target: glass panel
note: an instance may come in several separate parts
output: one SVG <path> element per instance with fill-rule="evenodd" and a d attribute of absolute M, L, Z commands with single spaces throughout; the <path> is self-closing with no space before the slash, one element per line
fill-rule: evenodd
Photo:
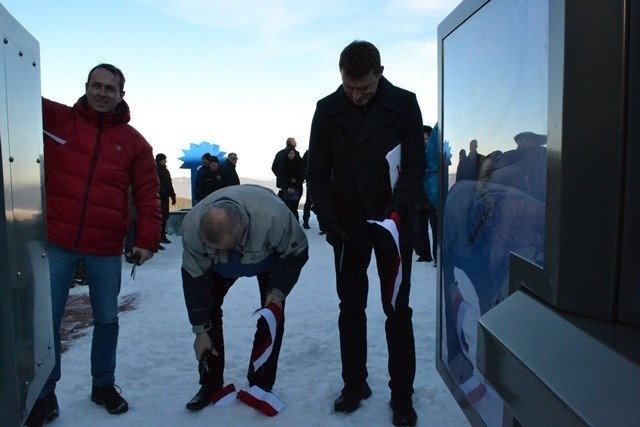
<path fill-rule="evenodd" d="M 443 105 L 441 129 L 444 143 L 444 178 L 449 180 L 443 191 L 441 263 L 443 307 L 442 353 L 444 361 L 469 402 L 488 425 L 500 425 L 502 418 L 502 402 L 476 369 L 477 324 L 479 317 L 508 296 L 509 254 L 513 252 L 539 265 L 543 264 L 546 175 L 547 94 L 548 84 L 548 3 L 543 1 L 492 0 L 443 40 Z"/>

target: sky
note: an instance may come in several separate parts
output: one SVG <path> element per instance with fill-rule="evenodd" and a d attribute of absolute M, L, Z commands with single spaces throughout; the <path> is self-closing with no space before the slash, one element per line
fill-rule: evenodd
<path fill-rule="evenodd" d="M 209 406 L 201 411 L 192 413 L 184 406 L 198 390 L 197 365 L 192 347 L 193 337 L 185 308 L 180 276 L 182 247 L 180 236 L 168 235 L 171 241 L 147 263 L 137 268 L 135 280 L 130 279 L 130 264 L 123 264 L 121 301 L 133 301 L 135 309 L 121 313 L 116 380 L 129 404 L 129 411 L 121 415 L 111 415 L 90 400 L 90 332 L 74 340 L 62 357 L 62 377 L 56 389 L 61 414 L 51 425 L 56 427 L 97 426 L 121 427 L 181 426 L 308 426 L 312 427 L 391 426 L 384 319 L 374 257 L 369 268 L 371 283 L 368 302 L 368 382 L 374 393 L 357 411 L 349 415 L 333 413 L 332 406 L 342 387 L 337 321 L 338 305 L 333 274 L 328 274 L 333 264 L 332 250 L 318 231 L 317 221 L 312 215 L 308 231 L 310 259 L 303 269 L 299 280 L 287 299 L 285 332 L 279 362 L 277 379 L 272 392 L 286 405 L 277 416 L 270 418 L 237 401 L 226 407 Z M 413 316 L 417 364 L 413 401 L 418 417 L 418 424 L 445 427 L 469 426 L 468 422 L 436 370 L 436 270 L 433 263 L 413 262 L 411 303 Z M 255 325 L 252 313 L 259 308 L 259 293 L 256 278 L 240 278 L 229 291 L 223 304 L 226 361 L 225 384 L 233 383 L 237 390 L 249 388 L 246 377 Z M 88 294 L 87 286 L 71 288 L 71 298 Z"/>
<path fill-rule="evenodd" d="M 112 63 L 123 70 L 126 80 L 124 97 L 132 111 L 131 124 L 145 136 L 156 152 L 166 153 L 171 176 L 188 176 L 189 170 L 180 168 L 184 149 L 204 141 L 219 145 L 221 151 L 238 153 L 237 169 L 240 176 L 255 179 L 274 179 L 270 167 L 275 153 L 284 147 L 287 137 L 295 137 L 301 152 L 307 149 L 310 126 L 316 102 L 337 89 L 341 82 L 337 63 L 341 50 L 355 38 L 370 41 L 380 49 L 385 76 L 394 84 L 416 93 L 425 124 L 433 125 L 437 119 L 437 25 L 459 4 L 459 0 L 325 0 L 321 1 L 297 0 L 95 0 L 89 2 L 72 0 L 0 0 L 2 4 L 40 43 L 41 87 L 43 96 L 71 106 L 83 94 L 88 71 L 100 62 Z"/>

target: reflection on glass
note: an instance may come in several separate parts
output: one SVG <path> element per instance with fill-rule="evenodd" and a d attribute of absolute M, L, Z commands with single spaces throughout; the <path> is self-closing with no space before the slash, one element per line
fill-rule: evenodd
<path fill-rule="evenodd" d="M 452 376 L 485 423 L 499 426 L 502 418 L 502 402 L 476 369 L 476 335 L 478 318 L 507 296 L 509 275 L 509 254 L 513 252 L 539 265 L 544 261 L 544 219 L 546 184 L 546 166 L 548 34 L 548 3 L 519 0 L 493 0 L 443 40 L 443 112 L 441 125 L 446 157 L 451 166 L 443 175 L 448 181 L 443 199 L 441 277 L 444 312 L 442 354 Z"/>

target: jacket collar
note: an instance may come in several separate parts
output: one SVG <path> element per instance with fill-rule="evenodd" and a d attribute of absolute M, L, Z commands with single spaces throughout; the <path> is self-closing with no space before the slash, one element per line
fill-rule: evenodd
<path fill-rule="evenodd" d="M 394 86 L 383 76 L 381 76 L 378 87 L 375 100 L 371 106 L 365 118 L 364 123 L 360 127 L 361 120 L 355 106 L 349 99 L 344 92 L 342 85 L 338 88 L 334 94 L 333 101 L 329 107 L 328 114 L 334 119 L 336 124 L 354 133 L 359 133 L 355 143 L 358 144 L 384 127 L 390 122 L 396 119 L 401 110 L 401 106 L 397 97 L 393 97 L 393 90 Z"/>
<path fill-rule="evenodd" d="M 96 124 L 101 124 L 106 127 L 129 123 L 130 119 L 130 112 L 128 104 L 123 100 L 118 104 L 116 110 L 112 113 L 100 113 L 89 107 L 86 95 L 79 98 L 73 108 L 85 117 L 90 122 Z"/>

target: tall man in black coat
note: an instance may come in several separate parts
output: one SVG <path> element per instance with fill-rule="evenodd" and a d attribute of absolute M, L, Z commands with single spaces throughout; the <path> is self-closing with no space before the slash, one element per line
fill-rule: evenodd
<path fill-rule="evenodd" d="M 337 290 L 340 301 L 339 327 L 344 388 L 333 406 L 336 412 L 350 412 L 358 409 L 361 400 L 369 397 L 372 393 L 366 381 L 368 374 L 366 366 L 367 354 L 366 309 L 368 288 L 367 269 L 374 249 L 381 284 L 383 309 L 387 317 L 385 328 L 388 346 L 391 399 L 394 425 L 415 425 L 417 417 L 412 404 L 413 384 L 415 373 L 415 348 L 412 323 L 412 310 L 409 305 L 412 245 L 412 233 L 415 221 L 415 207 L 425 168 L 422 118 L 415 94 L 394 86 L 382 76 L 383 69 L 377 48 L 369 42 L 354 41 L 342 51 L 339 62 L 342 84 L 335 92 L 318 101 L 311 128 L 307 178 L 319 222 L 334 250 Z M 396 218 L 400 218 L 399 235 L 402 273 L 395 301 L 386 292 L 393 275 L 397 252 L 390 251 L 376 228 L 368 220 L 381 221 L 389 217 Z M 396 185 L 392 188 L 386 155 L 398 145 L 401 151 L 400 173 Z"/>

